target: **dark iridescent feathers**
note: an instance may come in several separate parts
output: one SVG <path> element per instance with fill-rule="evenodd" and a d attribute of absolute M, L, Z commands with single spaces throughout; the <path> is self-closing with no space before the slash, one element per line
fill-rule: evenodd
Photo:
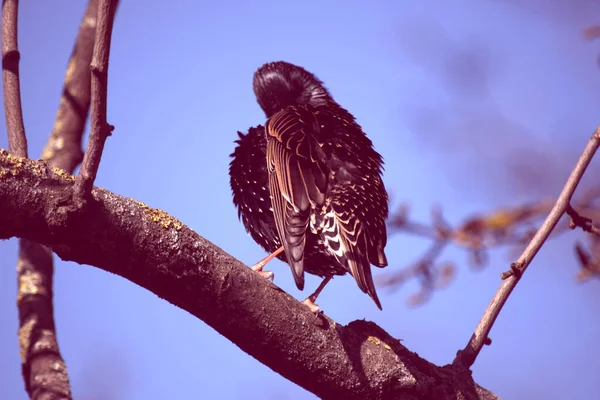
<path fill-rule="evenodd" d="M 312 74 L 304 69 L 295 65 L 280 61 L 265 64 L 255 72 L 253 83 L 253 89 L 258 102 L 268 118 L 277 112 L 288 106 L 297 105 L 309 105 L 314 107 L 323 106 L 335 103 L 331 96 L 321 81 Z"/>
<path fill-rule="evenodd" d="M 237 145 L 234 151 L 231 155 L 232 159 L 229 170 L 231 187 L 233 195 L 233 202 L 238 210 L 238 216 L 242 221 L 247 231 L 255 241 L 268 252 L 271 253 L 278 249 L 281 245 L 274 222 L 268 185 L 268 175 L 266 163 L 266 139 L 263 125 L 255 128 L 250 128 L 247 134 L 238 133 L 239 139 L 235 141 Z M 281 254 L 278 258 L 285 261 L 285 257 Z"/>
<path fill-rule="evenodd" d="M 238 210 L 238 215 L 247 231 L 255 241 L 270 254 L 282 246 L 275 224 L 269 190 L 268 174 L 266 162 L 266 139 L 264 127 L 260 125 L 249 129 L 247 134 L 238 133 L 239 139 L 235 141 L 237 145 L 233 153 L 229 171 L 234 204 Z M 336 260 L 317 244 L 317 235 L 308 234 L 305 248 L 306 272 L 323 277 L 329 275 L 342 275 L 347 273 L 346 269 L 337 264 Z M 280 254 L 277 258 L 287 263 L 286 254 Z"/>
<path fill-rule="evenodd" d="M 284 238 L 285 255 L 278 256 L 290 265 L 298 287 L 302 289 L 304 282 L 303 271 L 321 276 L 342 275 L 349 272 L 353 275 L 360 289 L 369 294 L 381 309 L 371 274 L 371 264 L 381 267 L 388 265 L 384 251 L 387 239 L 385 223 L 388 213 L 387 194 L 381 178 L 383 161 L 352 115 L 335 102 L 320 80 L 304 69 L 285 62 L 266 63 L 255 73 L 253 87 L 259 104 L 268 118 L 265 127 L 251 128 L 247 135 L 240 135 L 230 168 L 231 185 L 235 204 L 246 228 L 256 242 L 271 253 L 282 245 L 280 238 Z"/>

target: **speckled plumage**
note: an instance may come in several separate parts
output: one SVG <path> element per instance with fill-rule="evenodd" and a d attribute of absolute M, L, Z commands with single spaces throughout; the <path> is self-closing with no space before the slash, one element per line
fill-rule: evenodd
<path fill-rule="evenodd" d="M 381 178 L 383 161 L 351 114 L 336 103 L 320 81 L 304 69 L 284 62 L 267 63 L 254 74 L 254 92 L 268 119 L 264 126 L 249 129 L 246 135 L 240 133 L 230 166 L 230 181 L 235 205 L 246 229 L 257 243 L 271 254 L 282 245 L 280 237 L 285 237 L 284 252 L 277 257 L 289 263 L 298 288 L 303 289 L 305 272 L 324 277 L 351 273 L 362 290 L 371 296 L 379 308 L 381 307 L 372 279 L 370 264 L 381 267 L 388 265 L 384 250 L 387 241 L 385 221 L 388 215 L 387 193 Z"/>

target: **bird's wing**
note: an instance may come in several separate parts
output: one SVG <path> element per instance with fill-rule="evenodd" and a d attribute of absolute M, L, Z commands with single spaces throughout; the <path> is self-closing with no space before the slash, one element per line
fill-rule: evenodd
<path fill-rule="evenodd" d="M 303 253 L 305 245 L 305 235 L 309 222 L 311 209 L 324 205 L 328 174 L 324 161 L 324 153 L 316 137 L 320 128 L 314 114 L 306 108 L 288 107 L 271 117 L 266 124 L 267 138 L 267 146 L 266 155 L 269 174 L 269 185 L 276 226 L 284 247 L 288 262 L 292 270 L 297 287 L 302 290 L 304 283 Z"/>
<path fill-rule="evenodd" d="M 325 221 L 324 225 L 323 236 L 325 246 L 329 248 L 340 264 L 346 266 L 356 281 L 360 289 L 371 297 L 381 310 L 381 305 L 377 295 L 373 280 L 368 254 L 367 234 L 364 223 L 366 217 L 362 211 L 365 207 L 366 197 L 363 188 L 355 184 L 353 190 L 339 186 L 333 186 L 330 190 L 331 202 L 324 216 Z"/>

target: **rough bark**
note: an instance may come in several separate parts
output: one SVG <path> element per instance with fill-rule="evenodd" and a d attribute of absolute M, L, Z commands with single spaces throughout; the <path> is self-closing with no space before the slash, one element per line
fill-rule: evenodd
<path fill-rule="evenodd" d="M 494 399 L 498 397 L 475 384 L 469 370 L 458 366 L 437 367 L 411 352 L 375 324 L 367 321 L 354 321 L 345 327 L 324 316 L 317 319 L 304 305 L 169 215 L 135 200 L 125 198 L 99 188 L 94 188 L 90 206 L 73 211 L 72 201 L 74 177 L 62 170 L 0 151 L 0 239 L 19 237 L 45 244 L 64 260 L 91 265 L 121 276 L 143 287 L 204 321 L 246 352 L 281 375 L 323 398 L 368 399 Z"/>
<path fill-rule="evenodd" d="M 17 303 L 19 314 L 19 342 L 22 366 L 21 367 L 26 390 L 31 399 L 39 399 L 68 400 L 72 398 L 66 364 L 60 354 L 54 317 L 53 296 L 53 258 L 51 249 L 26 239 L 21 239 L 19 243 L 19 258 L 17 266 L 17 276 L 18 286 Z M 96 30 L 98 0 L 90 0 L 81 21 L 77 38 L 70 56 L 64 80 L 64 84 L 56 117 L 50 137 L 43 151 L 42 158 L 51 166 L 61 168 L 72 173 L 83 158 L 81 143 L 91 100 L 90 81 L 90 66 Z"/>

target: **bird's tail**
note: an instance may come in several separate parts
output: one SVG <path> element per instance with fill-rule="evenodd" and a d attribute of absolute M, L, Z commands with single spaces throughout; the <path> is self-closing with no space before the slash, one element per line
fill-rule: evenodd
<path fill-rule="evenodd" d="M 350 230 L 346 228 L 351 220 L 345 221 L 342 219 L 332 210 L 326 214 L 323 235 L 325 245 L 336 258 L 340 264 L 344 265 L 355 279 L 360 289 L 371 297 L 380 310 L 382 307 L 375 288 L 371 270 L 371 266 L 367 254 L 367 245 L 366 238 L 358 222 L 354 224 L 354 228 Z"/>

